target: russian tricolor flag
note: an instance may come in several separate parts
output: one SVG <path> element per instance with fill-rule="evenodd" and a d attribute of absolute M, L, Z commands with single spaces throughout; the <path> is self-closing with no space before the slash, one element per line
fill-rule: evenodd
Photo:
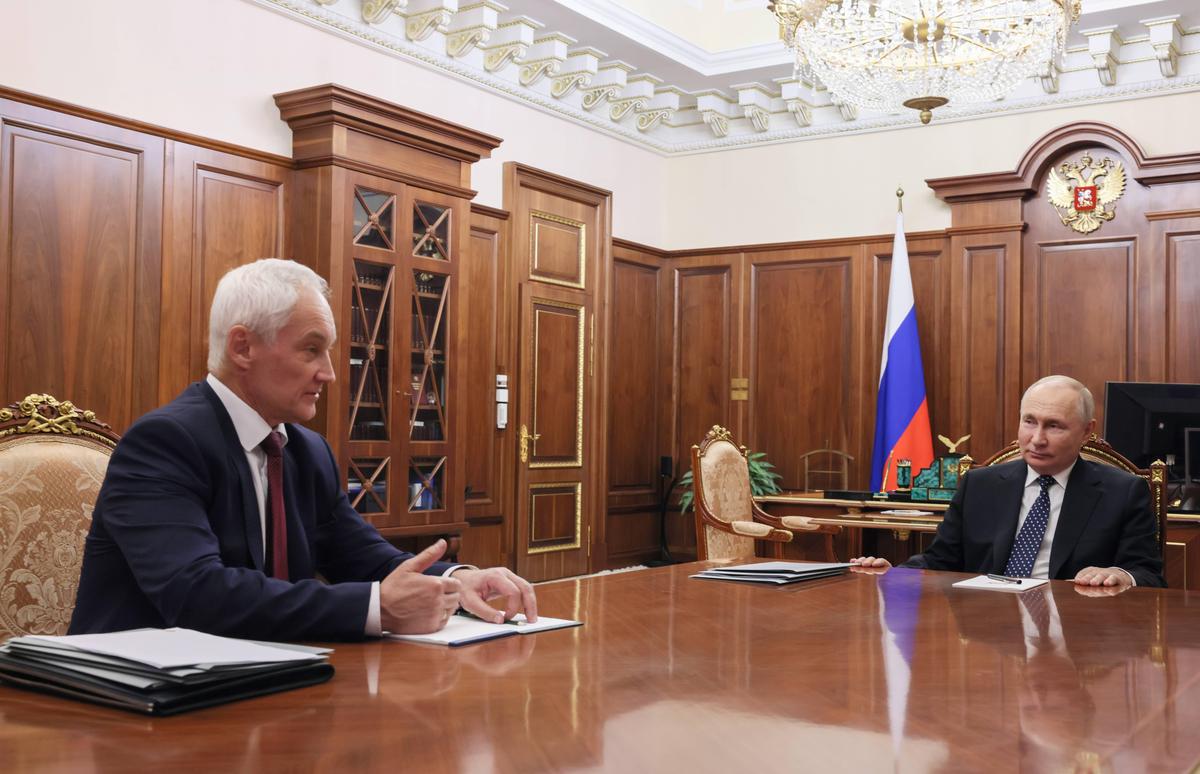
<path fill-rule="evenodd" d="M 895 487 L 897 462 L 902 459 L 911 460 L 913 476 L 933 462 L 932 442 L 910 270 L 903 226 L 902 213 L 898 212 L 894 243 L 877 405 L 871 481 L 871 491 L 879 491 L 883 485 L 884 470 L 887 465 L 887 485 Z"/>

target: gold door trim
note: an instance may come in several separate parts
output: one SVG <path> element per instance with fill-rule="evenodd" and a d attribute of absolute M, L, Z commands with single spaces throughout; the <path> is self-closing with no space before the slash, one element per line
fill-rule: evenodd
<path fill-rule="evenodd" d="M 581 545 L 582 515 L 582 482 L 552 482 L 548 483 L 530 483 L 528 487 L 530 494 L 528 511 L 529 525 L 529 543 L 536 542 L 533 500 L 540 495 L 533 494 L 534 490 L 545 489 L 561 489 L 570 485 L 574 490 L 575 512 L 574 539 L 573 543 L 541 547 L 534 547 L 528 544 L 525 547 L 527 555 L 542 554 L 580 549 Z"/>
<path fill-rule="evenodd" d="M 531 280 L 573 288 L 586 289 L 586 278 L 587 274 L 586 263 L 586 223 L 561 216 L 537 210 L 530 210 L 530 247 L 531 251 L 530 276 Z M 536 269 L 538 262 L 538 219 L 574 227 L 579 230 L 578 251 L 578 263 L 580 282 L 575 282 L 547 277 L 536 273 Z"/>
<path fill-rule="evenodd" d="M 582 305 L 535 297 L 533 315 L 534 338 L 533 345 L 534 366 L 533 371 L 533 402 L 531 420 L 533 427 L 531 458 L 536 459 L 536 440 L 542 435 L 537 433 L 537 400 L 538 390 L 537 377 L 540 372 L 540 364 L 538 360 L 540 328 L 538 322 L 538 305 L 554 307 L 578 312 L 577 359 L 576 419 L 575 459 L 564 462 L 529 462 L 528 467 L 532 469 L 561 469 L 583 467 L 583 438 L 584 372 L 586 341 L 584 334 L 585 328 L 586 308 Z"/>

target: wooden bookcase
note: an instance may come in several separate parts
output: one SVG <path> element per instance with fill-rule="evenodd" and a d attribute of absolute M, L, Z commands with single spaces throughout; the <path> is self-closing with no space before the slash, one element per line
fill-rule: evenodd
<path fill-rule="evenodd" d="M 339 337 L 334 354 L 338 380 L 331 385 L 315 425 L 328 437 L 344 476 L 350 503 L 389 539 L 448 536 L 453 553 L 467 524 L 464 514 L 463 435 L 458 425 L 463 403 L 459 275 L 469 239 L 470 165 L 499 145 L 497 139 L 337 86 L 323 86 L 275 96 L 282 115 L 292 128 L 298 170 L 291 207 L 294 256 L 328 279 Z"/>

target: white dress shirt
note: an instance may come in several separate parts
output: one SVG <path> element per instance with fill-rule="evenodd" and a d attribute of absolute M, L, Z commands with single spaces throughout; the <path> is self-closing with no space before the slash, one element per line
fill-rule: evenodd
<path fill-rule="evenodd" d="M 1049 516 L 1048 523 L 1031 572 L 1031 578 L 1049 579 L 1049 572 L 1051 549 L 1065 495 L 1066 486 L 1073 469 L 1078 462 L 1077 458 L 1069 467 L 1053 476 L 1055 481 L 1048 489 L 1049 505 Z M 1015 535 L 1019 533 L 1040 493 L 1038 481 L 1040 474 L 1028 466 L 1022 504 Z M 1135 586 L 1137 582 L 1129 572 L 1119 568 L 1129 576 Z"/>

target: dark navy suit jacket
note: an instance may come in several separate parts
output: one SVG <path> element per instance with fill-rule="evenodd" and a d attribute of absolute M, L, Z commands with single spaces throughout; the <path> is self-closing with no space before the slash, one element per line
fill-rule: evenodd
<path fill-rule="evenodd" d="M 1156 538 L 1156 525 L 1145 480 L 1113 467 L 1080 458 L 1069 476 L 1051 550 L 1049 572 L 1051 579 L 1072 579 L 1082 568 L 1117 566 L 1131 573 L 1139 586 L 1164 587 L 1161 556 Z M 935 540 L 924 553 L 912 557 L 901 566 L 964 572 L 1003 573 L 1015 538 L 1028 469 L 1022 459 L 1002 464 L 972 469 L 962 481 L 936 533 Z"/>
<path fill-rule="evenodd" d="M 390 545 L 349 505 L 329 446 L 321 436 L 298 425 L 287 425 L 288 442 L 284 448 L 284 481 L 287 518 L 289 582 L 264 575 L 261 522 L 249 465 L 228 413 L 210 386 L 198 381 L 170 403 L 140 418 L 121 439 L 110 461 L 85 545 L 78 595 L 69 633 L 92 633 L 144 627 L 185 627 L 222 635 L 279 640 L 350 640 L 363 638 L 372 581 L 380 581 L 410 555 Z M 426 572 L 440 575 L 454 565 L 437 563 Z"/>

